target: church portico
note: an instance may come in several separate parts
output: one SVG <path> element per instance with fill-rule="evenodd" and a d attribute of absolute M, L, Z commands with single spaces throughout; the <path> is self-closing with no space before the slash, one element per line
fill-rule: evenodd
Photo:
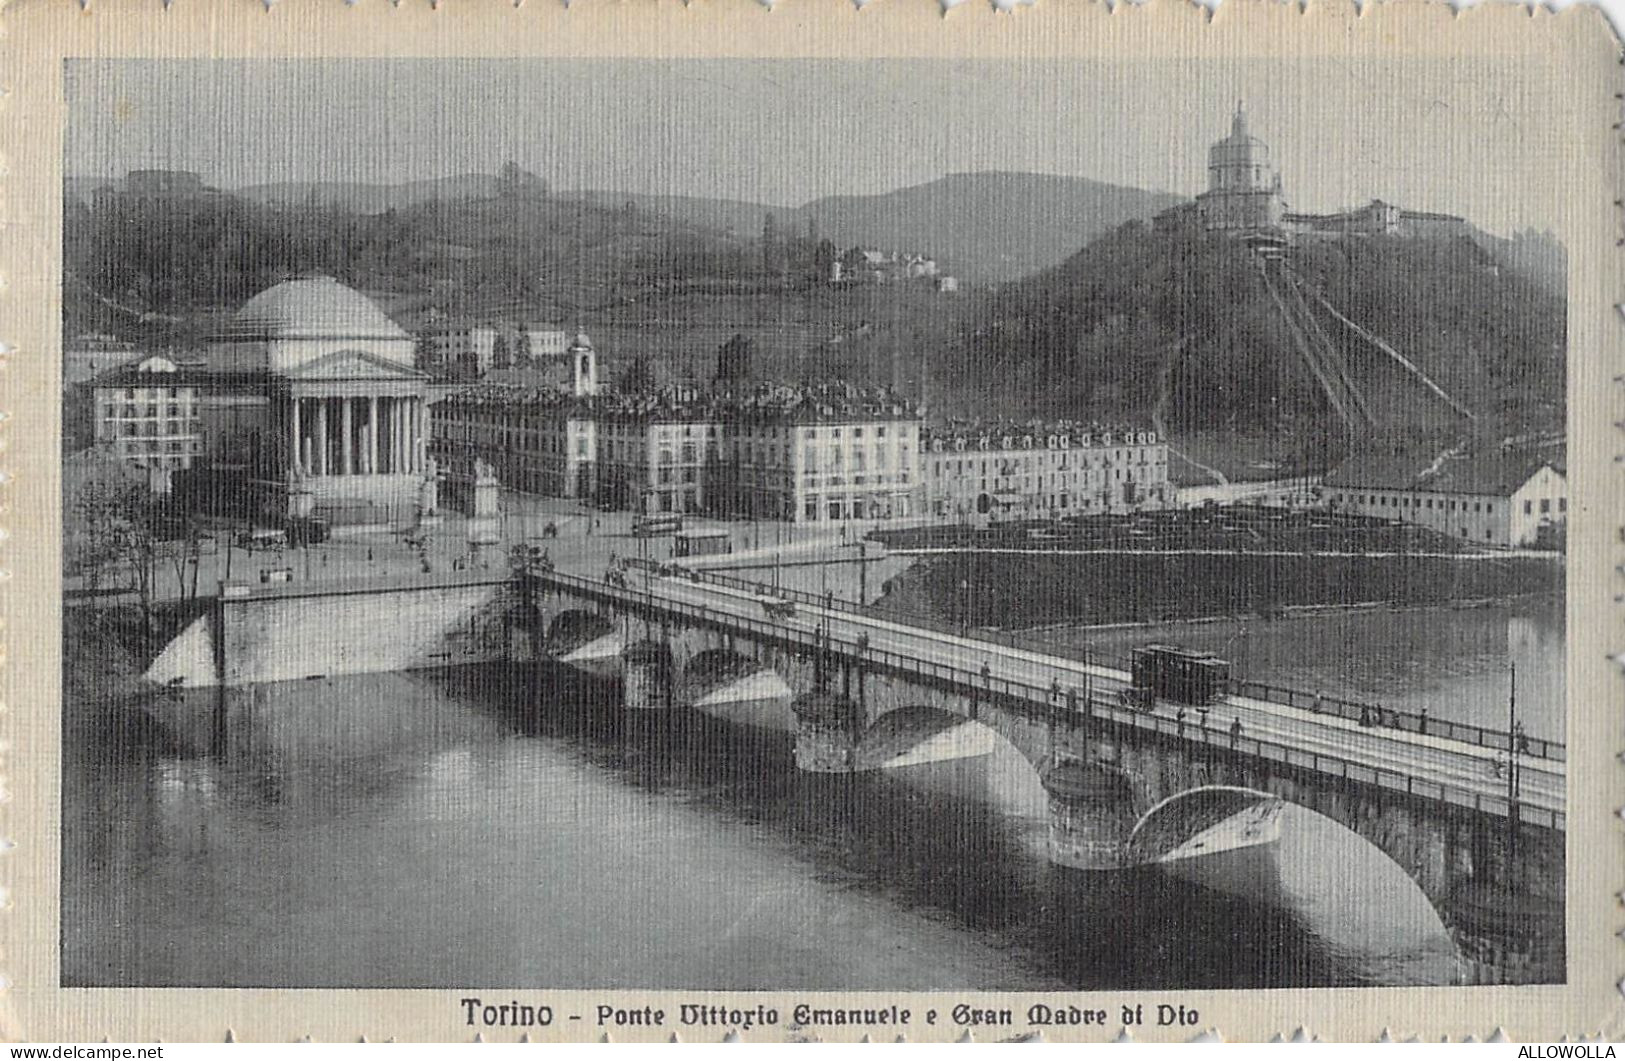
<path fill-rule="evenodd" d="M 381 475 L 425 475 L 425 446 L 421 429 L 424 401 L 412 394 L 364 394 L 316 395 L 295 392 L 287 401 L 281 418 L 286 425 L 285 462 L 289 470 L 302 477 L 363 477 Z"/>
<path fill-rule="evenodd" d="M 232 438 L 264 439 L 255 461 L 259 512 L 267 518 L 316 515 L 335 524 L 407 524 L 432 511 L 435 492 L 424 483 L 432 473 L 427 456 L 427 375 L 414 368 L 412 338 L 366 297 L 326 276 L 287 280 L 250 300 L 213 344 L 211 353 L 221 380 L 257 381 L 262 403 L 254 423 L 233 423 Z M 234 465 L 236 444 L 223 434 L 216 463 L 218 475 Z"/>

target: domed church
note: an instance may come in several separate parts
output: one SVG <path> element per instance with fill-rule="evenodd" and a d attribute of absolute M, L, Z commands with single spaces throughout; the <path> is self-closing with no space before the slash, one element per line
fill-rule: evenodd
<path fill-rule="evenodd" d="M 255 506 L 265 517 L 318 515 L 338 524 L 400 524 L 414 517 L 428 470 L 428 376 L 414 367 L 415 340 L 368 298 L 328 276 L 308 275 L 283 281 L 250 299 L 209 343 L 209 364 L 217 385 L 204 410 L 209 463 L 216 472 L 236 471 L 251 483 Z"/>
<path fill-rule="evenodd" d="M 1205 227 L 1211 230 L 1258 230 L 1278 228 L 1286 211 L 1280 174 L 1271 163 L 1269 146 L 1251 134 L 1243 105 L 1238 101 L 1230 136 L 1213 144 L 1209 152 L 1209 189 L 1197 197 L 1197 208 Z"/>

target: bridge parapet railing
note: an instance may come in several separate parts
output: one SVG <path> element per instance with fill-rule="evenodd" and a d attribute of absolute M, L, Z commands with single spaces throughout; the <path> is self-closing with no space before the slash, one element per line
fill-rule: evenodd
<path fill-rule="evenodd" d="M 545 579 L 572 587 L 588 596 L 729 627 L 763 639 L 842 656 L 857 663 L 945 684 L 966 696 L 996 698 L 1027 716 L 1074 728 L 1100 721 L 1147 731 L 1296 768 L 1501 817 L 1514 808 L 1519 821 L 1560 831 L 1567 826 L 1563 811 L 1549 809 L 1323 753 L 1256 738 L 1221 727 L 1206 725 L 1206 711 L 1198 708 L 1193 722 L 1183 710 L 1172 716 L 1156 708 L 1140 709 L 1123 705 L 1087 681 L 1083 687 L 1042 686 L 980 673 L 968 668 L 919 659 L 819 632 L 804 630 L 783 623 L 719 612 L 701 605 L 647 595 L 635 589 L 611 585 L 582 576 L 547 571 Z"/>
<path fill-rule="evenodd" d="M 1229 682 L 1228 695 L 1278 703 L 1369 725 L 1459 741 L 1504 752 L 1516 744 L 1518 753 L 1539 759 L 1566 762 L 1566 743 L 1431 716 L 1267 683 L 1234 678 Z M 761 596 L 769 595 L 866 618 L 886 619 L 966 639 L 1127 672 L 1132 670 L 1132 661 L 1126 656 L 1041 640 L 1028 635 L 965 626 L 941 619 L 868 606 L 849 599 L 787 587 L 772 587 L 758 581 L 720 573 L 668 567 L 652 561 L 633 560 L 628 563 L 657 573 L 681 569 L 687 578 Z"/>

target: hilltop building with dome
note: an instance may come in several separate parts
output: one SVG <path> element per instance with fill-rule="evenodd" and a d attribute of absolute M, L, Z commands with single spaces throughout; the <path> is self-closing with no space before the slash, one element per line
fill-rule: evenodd
<path fill-rule="evenodd" d="M 1192 201 L 1167 209 L 1154 218 L 1154 228 L 1165 231 L 1193 227 L 1229 234 L 1255 242 L 1280 243 L 1298 239 L 1358 235 L 1439 235 L 1464 233 L 1466 221 L 1454 215 L 1409 210 L 1378 200 L 1352 209 L 1326 214 L 1290 212 L 1285 198 L 1282 179 L 1266 143 L 1252 134 L 1244 106 L 1238 101 L 1229 136 L 1210 145 L 1208 160 L 1209 187 Z"/>
<path fill-rule="evenodd" d="M 200 396 L 204 451 L 201 470 L 214 490 L 247 490 L 246 504 L 263 518 L 321 516 L 336 524 L 404 524 L 433 504 L 428 455 L 428 376 L 414 366 L 415 340 L 367 297 L 327 276 L 308 275 L 286 280 L 251 298 L 210 341 L 206 369 L 190 374 Z"/>

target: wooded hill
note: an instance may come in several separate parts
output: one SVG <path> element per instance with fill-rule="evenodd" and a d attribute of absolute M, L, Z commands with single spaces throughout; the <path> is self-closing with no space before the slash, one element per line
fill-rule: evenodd
<path fill-rule="evenodd" d="M 1157 412 L 1172 431 L 1261 431 L 1324 418 L 1324 401 L 1304 368 L 1250 250 L 1238 240 L 1202 232 L 1156 232 L 1144 222 L 1131 222 L 1085 247 L 1060 266 L 992 292 L 966 322 L 953 351 L 957 370 L 998 385 L 1005 403 L 1056 415 L 1097 416 Z M 1505 265 L 1473 238 L 1408 238 L 1395 236 L 1302 242 L 1290 252 L 1291 266 L 1345 316 L 1385 340 L 1472 409 L 1493 429 L 1560 425 L 1564 406 L 1565 314 L 1563 300 Z"/>

